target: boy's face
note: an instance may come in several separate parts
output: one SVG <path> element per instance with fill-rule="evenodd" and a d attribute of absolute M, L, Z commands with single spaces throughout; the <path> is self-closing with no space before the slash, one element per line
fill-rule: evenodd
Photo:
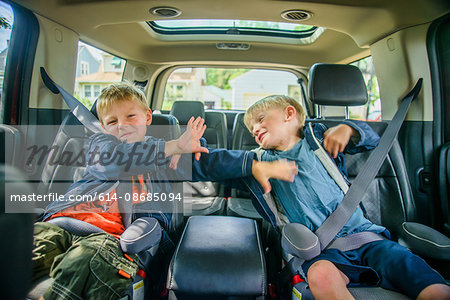
<path fill-rule="evenodd" d="M 132 99 L 113 103 L 108 111 L 104 113 L 102 125 L 107 132 L 117 138 L 122 142 L 126 140 L 129 143 L 144 141 L 147 128 L 146 126 L 151 124 L 152 118 L 151 110 L 144 111 L 138 100 L 133 97 Z"/>
<path fill-rule="evenodd" d="M 292 118 L 288 116 L 287 111 L 278 108 L 274 108 L 266 111 L 260 112 L 255 115 L 251 122 L 252 129 L 252 133 L 256 141 L 262 148 L 269 149 L 284 150 L 282 147 L 286 141 L 290 139 L 291 130 L 289 130 L 290 125 L 289 122 Z"/>

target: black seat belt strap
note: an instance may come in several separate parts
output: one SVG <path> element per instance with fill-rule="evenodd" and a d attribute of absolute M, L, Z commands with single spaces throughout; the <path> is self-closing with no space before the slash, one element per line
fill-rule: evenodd
<path fill-rule="evenodd" d="M 101 125 L 98 119 L 78 100 L 54 82 L 48 75 L 42 66 L 40 69 L 42 79 L 47 88 L 55 94 L 59 94 L 60 93 L 63 99 L 66 103 L 76 118 L 88 129 L 95 133 L 104 132 L 104 130 Z"/>

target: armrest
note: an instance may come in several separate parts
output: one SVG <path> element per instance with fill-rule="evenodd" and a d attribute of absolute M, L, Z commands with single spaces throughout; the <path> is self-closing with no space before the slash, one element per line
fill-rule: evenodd
<path fill-rule="evenodd" d="M 413 222 L 404 222 L 402 225 L 402 231 L 400 234 L 399 242 L 416 253 L 432 258 L 444 260 L 450 260 L 450 239 L 436 230 L 425 225 Z"/>
<path fill-rule="evenodd" d="M 298 223 L 289 223 L 283 227 L 281 234 L 282 234 L 281 243 L 283 250 L 292 255 L 296 257 L 301 258 L 305 260 L 309 260 L 319 255 L 321 251 L 320 248 L 320 244 L 318 238 L 310 229 L 303 225 Z"/>
<path fill-rule="evenodd" d="M 134 221 L 122 234 L 120 238 L 120 245 L 122 250 L 127 253 L 133 254 L 138 253 L 151 248 L 159 244 L 162 235 L 162 231 L 159 222 L 155 218 L 149 217 L 143 217 Z"/>

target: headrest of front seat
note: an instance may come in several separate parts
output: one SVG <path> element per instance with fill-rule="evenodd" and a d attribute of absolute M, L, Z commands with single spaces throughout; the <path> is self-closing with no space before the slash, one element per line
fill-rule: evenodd
<path fill-rule="evenodd" d="M 176 101 L 173 105 L 170 114 L 174 116 L 178 119 L 180 125 L 186 125 L 192 116 L 196 118 L 199 116 L 204 119 L 205 117 L 204 104 L 200 101 L 186 101 Z"/>
<path fill-rule="evenodd" d="M 366 104 L 368 100 L 367 89 L 361 71 L 355 66 L 350 65 L 328 64 L 314 64 L 309 71 L 309 96 L 311 101 L 315 104 L 319 105 L 342 106 L 356 106 Z"/>

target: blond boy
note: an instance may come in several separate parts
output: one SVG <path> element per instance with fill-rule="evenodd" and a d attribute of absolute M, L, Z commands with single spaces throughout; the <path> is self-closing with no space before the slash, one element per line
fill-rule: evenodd
<path fill-rule="evenodd" d="M 305 137 L 311 136 L 310 128 L 305 130 L 305 113 L 300 104 L 290 97 L 278 95 L 267 97 L 257 102 L 248 109 L 244 118 L 245 123 L 259 145 L 266 150 L 262 155 L 262 160 L 271 161 L 286 159 L 295 161 L 299 169 L 293 183 L 271 180 L 273 192 L 290 222 L 303 224 L 313 231 L 319 227 L 343 199 L 344 195 L 334 180 L 330 177 L 320 161 L 313 152 Z M 347 289 L 347 285 L 377 285 L 389 289 L 397 290 L 412 298 L 423 299 L 450 299 L 450 290 L 441 276 L 427 265 L 423 260 L 395 242 L 387 239 L 366 244 L 355 250 L 343 252 L 336 249 L 326 249 L 319 256 L 301 265 L 315 299 L 354 299 Z M 345 176 L 345 164 L 343 153 L 355 153 L 372 149 L 378 144 L 379 137 L 366 123 L 346 119 L 338 126 L 328 129 L 322 124 L 314 124 L 313 130 L 316 137 L 323 142 L 324 147 L 334 159 L 341 172 Z M 365 218 L 359 207 L 338 234 L 338 238 L 353 233 L 369 231 L 389 237 L 388 231 L 383 227 L 374 224 Z M 264 199 L 260 199 L 260 203 L 264 203 Z"/>

